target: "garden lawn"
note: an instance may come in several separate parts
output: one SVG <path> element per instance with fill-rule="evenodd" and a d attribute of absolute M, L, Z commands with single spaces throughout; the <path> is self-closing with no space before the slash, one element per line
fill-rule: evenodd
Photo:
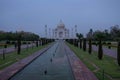
<path fill-rule="evenodd" d="M 98 78 L 100 80 L 120 80 L 120 66 L 118 66 L 116 59 L 113 58 L 105 55 L 104 56 L 102 60 L 99 60 L 97 56 L 97 52 L 92 52 L 91 56 L 88 52 L 88 51 L 85 52 L 81 49 L 77 47 L 75 47 L 75 46 L 68 43 L 67 44 L 71 49 L 72 50 L 74 51 L 76 55 L 81 59 L 79 60 L 82 60 L 85 65 L 93 72 L 94 72 L 94 73 Z M 104 71 L 104 75 L 103 73 Z"/>
<path fill-rule="evenodd" d="M 35 47 L 26 49 L 22 49 L 21 52 L 22 53 L 18 55 L 16 51 L 13 52 L 8 54 L 5 54 L 5 59 L 4 61 L 1 53 L 0 58 L 0 70 L 18 61 L 28 56 L 29 56 L 39 50 L 47 46 L 48 45 L 44 45 L 44 46 Z"/>

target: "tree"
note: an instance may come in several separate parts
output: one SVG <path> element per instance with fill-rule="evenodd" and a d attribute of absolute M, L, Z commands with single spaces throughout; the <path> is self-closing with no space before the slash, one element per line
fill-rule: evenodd
<path fill-rule="evenodd" d="M 87 34 L 87 38 L 89 39 L 92 39 L 93 37 L 93 30 L 91 28 Z"/>
<path fill-rule="evenodd" d="M 92 42 L 90 38 L 89 40 L 89 50 L 88 51 L 90 55 L 92 51 Z"/>
<path fill-rule="evenodd" d="M 99 40 L 99 44 L 98 51 L 98 56 L 99 60 L 102 60 L 103 55 L 102 44 L 101 40 Z"/>
<path fill-rule="evenodd" d="M 82 47 L 82 39 L 80 39 L 80 50 Z"/>
<path fill-rule="evenodd" d="M 17 46 L 18 46 L 17 53 L 18 54 L 20 54 L 21 50 L 21 40 L 22 36 L 21 33 L 18 33 Z"/>
<path fill-rule="evenodd" d="M 13 40 L 17 40 L 17 34 L 16 36 L 17 32 L 8 32 L 0 31 L 0 40 L 9 40 L 7 41 Z M 23 41 L 27 40 L 25 41 L 31 41 L 40 39 L 38 38 L 40 37 L 36 34 L 29 32 L 20 31 L 22 32 L 22 36 L 21 40 Z"/>
<path fill-rule="evenodd" d="M 115 39 L 120 39 L 120 30 L 119 25 L 114 25 L 116 26 L 112 26 L 110 32 L 112 38 Z"/>
<path fill-rule="evenodd" d="M 120 65 L 120 42 L 118 42 L 117 54 L 117 59 L 119 67 Z"/>
<path fill-rule="evenodd" d="M 83 34 L 79 33 L 76 33 L 76 37 L 79 39 L 83 38 Z"/>
<path fill-rule="evenodd" d="M 106 36 L 105 36 L 104 32 L 98 30 L 94 32 L 93 35 L 94 39 L 98 40 L 101 39 L 101 40 L 105 39 Z"/>
<path fill-rule="evenodd" d="M 84 37 L 83 42 L 83 51 L 86 51 L 86 39 Z"/>
<path fill-rule="evenodd" d="M 38 41 L 36 41 L 36 47 L 38 47 Z"/>

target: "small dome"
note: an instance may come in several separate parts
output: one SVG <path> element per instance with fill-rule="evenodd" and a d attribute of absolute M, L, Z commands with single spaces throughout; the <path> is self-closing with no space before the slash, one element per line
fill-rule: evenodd
<path fill-rule="evenodd" d="M 60 23 L 56 26 L 59 28 L 65 28 L 65 27 L 64 23 L 60 20 Z"/>

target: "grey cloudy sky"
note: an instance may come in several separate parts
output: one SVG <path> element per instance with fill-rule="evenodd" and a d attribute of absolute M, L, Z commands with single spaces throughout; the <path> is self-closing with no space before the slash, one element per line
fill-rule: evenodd
<path fill-rule="evenodd" d="M 51 28 L 55 28 L 61 19 L 63 21 L 67 28 L 71 29 L 75 25 L 79 26 L 78 27 L 78 32 L 83 33 L 85 33 L 84 34 L 88 32 L 90 28 L 93 28 L 93 30 L 101 29 L 100 30 L 108 29 L 112 26 L 117 24 L 120 25 L 120 0 L 0 0 L 0 30 L 11 31 L 15 31 L 21 29 L 25 31 L 28 31 L 36 33 L 43 36 L 44 34 L 44 27 L 46 24 Z"/>

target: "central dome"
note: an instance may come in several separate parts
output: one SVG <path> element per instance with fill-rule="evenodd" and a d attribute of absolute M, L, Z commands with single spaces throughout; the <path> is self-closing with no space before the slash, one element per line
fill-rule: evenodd
<path fill-rule="evenodd" d="M 64 23 L 60 20 L 59 24 L 56 26 L 59 28 L 65 28 L 65 27 Z"/>

